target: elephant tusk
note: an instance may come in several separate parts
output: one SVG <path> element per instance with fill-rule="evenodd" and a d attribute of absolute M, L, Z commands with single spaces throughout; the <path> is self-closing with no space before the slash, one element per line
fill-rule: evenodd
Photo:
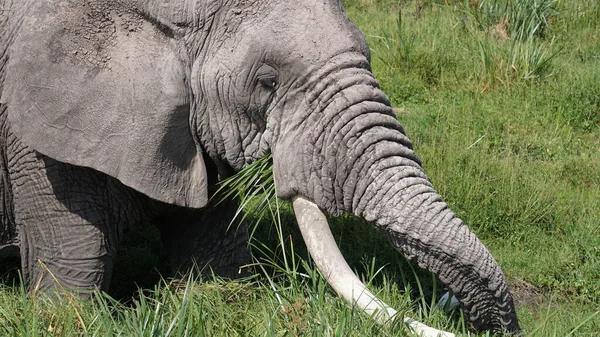
<path fill-rule="evenodd" d="M 360 308 L 382 325 L 395 319 L 397 311 L 392 308 L 372 294 L 353 272 L 344 259 L 334 239 L 324 214 L 320 211 L 316 204 L 301 197 L 293 197 L 293 206 L 297 221 L 308 250 L 318 269 L 335 291 L 346 301 Z M 403 321 L 410 329 L 412 333 L 422 337 L 455 337 L 452 333 L 435 329 L 406 316 Z"/>

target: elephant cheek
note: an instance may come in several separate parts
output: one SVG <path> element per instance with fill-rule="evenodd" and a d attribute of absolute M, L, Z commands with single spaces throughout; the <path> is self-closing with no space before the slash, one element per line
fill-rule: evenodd
<path fill-rule="evenodd" d="M 311 154 L 314 144 L 312 131 L 316 122 L 304 98 L 304 94 L 299 94 L 297 98 L 288 100 L 276 109 L 281 115 L 270 116 L 273 122 L 267 128 L 274 130 L 272 134 L 273 172 L 276 184 L 278 197 L 285 199 L 290 199 L 294 196 L 299 195 L 309 196 L 310 186 L 314 185 L 309 181 L 313 164 L 313 159 Z"/>

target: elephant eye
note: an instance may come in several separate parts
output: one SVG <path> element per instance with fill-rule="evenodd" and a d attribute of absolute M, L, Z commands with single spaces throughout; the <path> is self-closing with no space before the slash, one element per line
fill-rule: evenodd
<path fill-rule="evenodd" d="M 275 90 L 277 87 L 278 83 L 277 78 L 273 76 L 268 76 L 270 77 L 265 77 L 259 78 L 259 83 L 265 88 L 271 90 Z"/>
<path fill-rule="evenodd" d="M 262 87 L 268 90 L 272 91 L 276 90 L 279 83 L 277 70 L 271 66 L 267 64 L 263 64 L 257 71 L 255 75 L 258 82 Z"/>

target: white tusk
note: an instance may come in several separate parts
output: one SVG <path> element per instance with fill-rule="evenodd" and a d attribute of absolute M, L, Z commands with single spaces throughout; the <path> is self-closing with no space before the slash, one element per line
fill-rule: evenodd
<path fill-rule="evenodd" d="M 395 319 L 396 311 L 372 294 L 353 272 L 346 262 L 338 248 L 324 215 L 314 203 L 301 197 L 293 197 L 293 206 L 299 227 L 310 254 L 319 270 L 336 292 L 345 300 L 363 310 L 381 324 L 385 324 Z M 408 325 L 412 333 L 422 337 L 456 337 L 451 333 L 435 329 L 408 317 L 404 317 L 404 323 Z"/>

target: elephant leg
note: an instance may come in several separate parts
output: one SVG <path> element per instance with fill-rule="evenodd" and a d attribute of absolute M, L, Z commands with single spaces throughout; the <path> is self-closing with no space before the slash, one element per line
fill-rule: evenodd
<path fill-rule="evenodd" d="M 107 237 L 102 229 L 80 218 L 74 216 L 57 218 L 51 217 L 44 221 L 33 221 L 22 227 L 21 234 L 21 267 L 27 289 L 31 292 L 50 289 L 62 289 L 81 293 L 85 297 L 87 290 L 99 289 L 104 291 L 108 290 L 115 260 L 115 242 Z"/>
<path fill-rule="evenodd" d="M 24 147 L 20 147 L 20 151 L 11 152 L 18 154 L 11 158 L 11 178 L 14 197 L 14 210 L 16 223 L 20 228 L 19 233 L 22 270 L 27 287 L 31 291 L 50 289 L 66 289 L 78 292 L 86 297 L 86 290 L 97 289 L 108 290 L 116 256 L 117 243 L 125 223 L 134 221 L 136 193 L 120 184 L 118 181 L 92 169 L 74 166 L 56 161 Z"/>
<path fill-rule="evenodd" d="M 198 267 L 204 275 L 213 272 L 219 276 L 233 279 L 250 275 L 250 270 L 246 265 L 251 262 L 251 253 L 248 244 L 248 232 L 246 226 L 236 221 L 231 223 L 237 209 L 237 204 L 233 202 L 224 202 L 217 205 L 209 204 L 207 208 L 200 210 L 193 210 L 176 207 L 167 215 L 161 218 L 158 225 L 161 235 L 161 239 L 168 255 L 173 271 L 182 274 L 193 272 L 194 266 Z"/>
<path fill-rule="evenodd" d="M 0 103 L 0 264 L 4 264 L 6 258 L 11 259 L 18 258 L 19 252 L 17 229 L 14 218 L 13 203 L 13 199 L 8 168 L 8 164 L 6 142 L 5 136 L 7 127 L 6 118 L 6 106 Z"/>

